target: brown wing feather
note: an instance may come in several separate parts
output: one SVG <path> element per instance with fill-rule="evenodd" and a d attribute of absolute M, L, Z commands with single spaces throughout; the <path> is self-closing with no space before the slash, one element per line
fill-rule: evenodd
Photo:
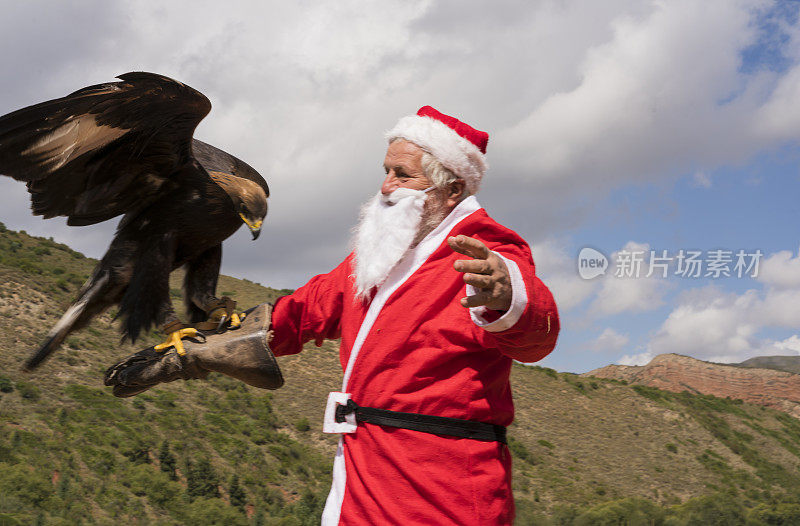
<path fill-rule="evenodd" d="M 28 183 L 34 213 L 45 217 L 68 216 L 70 224 L 92 224 L 130 211 L 142 205 L 167 186 L 180 184 L 175 175 L 189 162 L 193 160 L 191 142 L 194 129 L 210 110 L 210 101 L 199 92 L 177 81 L 153 73 L 136 72 L 118 76 L 122 81 L 83 88 L 65 97 L 37 104 L 0 117 L 0 173 Z"/>
<path fill-rule="evenodd" d="M 195 157 L 209 173 L 226 174 L 251 181 L 255 183 L 263 189 L 267 198 L 270 194 L 269 186 L 262 176 L 253 168 L 248 164 L 240 159 L 220 149 L 196 139 L 193 139 L 193 153 Z"/>

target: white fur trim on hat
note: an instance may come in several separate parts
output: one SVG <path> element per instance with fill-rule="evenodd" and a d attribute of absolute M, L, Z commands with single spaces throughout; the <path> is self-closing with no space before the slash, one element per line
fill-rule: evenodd
<path fill-rule="evenodd" d="M 481 180 L 488 166 L 484 155 L 476 145 L 459 135 L 451 128 L 442 122 L 429 117 L 414 115 L 401 118 L 395 127 L 386 133 L 386 137 L 390 142 L 395 139 L 403 139 L 413 143 L 434 156 L 442 165 L 450 170 L 458 177 L 464 179 L 469 195 L 475 194 L 478 190 Z"/>

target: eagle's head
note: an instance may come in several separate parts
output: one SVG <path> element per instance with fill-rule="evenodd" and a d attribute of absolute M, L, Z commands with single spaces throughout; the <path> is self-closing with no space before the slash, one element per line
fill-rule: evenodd
<path fill-rule="evenodd" d="M 193 138 L 192 149 L 195 157 L 206 170 L 210 178 L 227 193 L 233 204 L 234 211 L 250 230 L 254 240 L 258 238 L 268 209 L 267 200 L 269 196 L 269 187 L 260 174 L 248 164 L 233 156 L 201 141 Z"/>
<path fill-rule="evenodd" d="M 238 178 L 236 188 L 236 193 L 233 197 L 238 215 L 251 231 L 254 240 L 258 238 L 262 227 L 263 222 L 268 210 L 267 195 L 263 188 L 255 182 L 246 179 Z"/>

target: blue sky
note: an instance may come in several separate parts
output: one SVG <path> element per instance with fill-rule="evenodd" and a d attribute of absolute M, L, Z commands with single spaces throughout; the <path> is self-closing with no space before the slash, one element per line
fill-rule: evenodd
<path fill-rule="evenodd" d="M 762 262 L 775 252 L 790 251 L 797 257 L 800 246 L 798 227 L 800 223 L 800 148 L 786 147 L 775 151 L 762 153 L 744 165 L 718 168 L 701 176 L 695 174 L 679 176 L 672 181 L 634 185 L 614 191 L 600 204 L 593 222 L 567 231 L 566 251 L 576 257 L 581 247 L 589 246 L 609 255 L 631 240 L 648 245 L 658 253 L 666 249 L 668 256 L 675 256 L 679 250 L 701 250 L 705 254 L 718 249 L 751 254 L 759 250 L 763 253 Z M 651 310 L 637 309 L 596 319 L 586 314 L 588 300 L 567 312 L 558 351 L 539 364 L 562 370 L 581 372 L 619 360 L 619 349 L 592 349 L 600 334 L 608 327 L 630 339 L 624 346 L 627 355 L 635 355 L 623 363 L 642 365 L 653 356 L 647 352 L 647 344 L 676 305 L 679 296 L 687 291 L 715 286 L 723 293 L 742 294 L 751 289 L 763 292 L 765 285 L 749 275 L 743 276 L 690 278 L 674 275 L 674 265 L 666 278 L 660 279 L 666 290 L 660 306 Z M 760 338 L 783 341 L 797 333 L 796 327 L 766 327 L 756 333 Z M 724 358 L 728 350 L 721 346 L 702 353 L 695 350 L 690 354 L 707 359 L 715 357 L 721 361 L 739 361 L 751 355 L 731 354 L 729 360 Z M 779 348 L 778 354 L 796 354 L 800 350 Z M 794 306 L 800 310 L 800 301 Z"/>
<path fill-rule="evenodd" d="M 382 179 L 383 132 L 426 103 L 489 132 L 488 171 L 478 198 L 491 215 L 531 242 L 538 273 L 555 294 L 564 325 L 558 346 L 542 365 L 580 373 L 610 363 L 643 364 L 658 353 L 676 352 L 707 360 L 740 361 L 758 354 L 800 354 L 800 268 L 797 197 L 800 186 L 800 2 L 764 0 L 584 1 L 442 1 L 238 2 L 188 1 L 127 3 L 84 0 L 68 4 L 7 3 L 0 25 L 0 46 L 18 51 L 0 56 L 5 75 L 0 79 L 0 115 L 135 70 L 159 72 L 196 87 L 212 100 L 213 109 L 195 135 L 244 159 L 264 175 L 272 190 L 269 215 L 258 243 L 240 231 L 224 244 L 223 272 L 279 288 L 300 286 L 312 275 L 332 269 L 348 252 L 348 239 L 360 204 L 376 191 Z M 585 245 L 611 255 L 623 248 L 669 250 L 759 249 L 765 254 L 758 279 L 617 279 L 610 275 L 585 282 L 577 274 L 576 256 Z M 0 177 L 0 219 L 10 227 L 58 239 L 93 257 L 100 257 L 113 235 L 114 223 L 71 229 L 62 220 L 31 217 L 25 185 Z"/>

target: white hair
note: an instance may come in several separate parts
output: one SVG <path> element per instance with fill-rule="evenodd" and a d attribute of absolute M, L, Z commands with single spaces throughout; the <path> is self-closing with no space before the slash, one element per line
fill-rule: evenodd
<path fill-rule="evenodd" d="M 435 188 L 440 189 L 444 188 L 460 178 L 449 169 L 444 166 L 436 157 L 423 149 L 421 160 L 421 164 L 423 171 Z M 462 193 L 459 197 L 459 202 L 470 195 L 465 183 Z M 389 141 L 390 144 L 397 140 L 406 140 L 400 137 L 396 137 Z"/>
<path fill-rule="evenodd" d="M 430 153 L 423 151 L 421 162 L 423 170 L 426 175 L 436 188 L 445 188 L 453 182 L 459 179 L 452 171 L 442 165 L 438 159 Z M 465 184 L 459 198 L 459 202 L 470 195 Z"/>

